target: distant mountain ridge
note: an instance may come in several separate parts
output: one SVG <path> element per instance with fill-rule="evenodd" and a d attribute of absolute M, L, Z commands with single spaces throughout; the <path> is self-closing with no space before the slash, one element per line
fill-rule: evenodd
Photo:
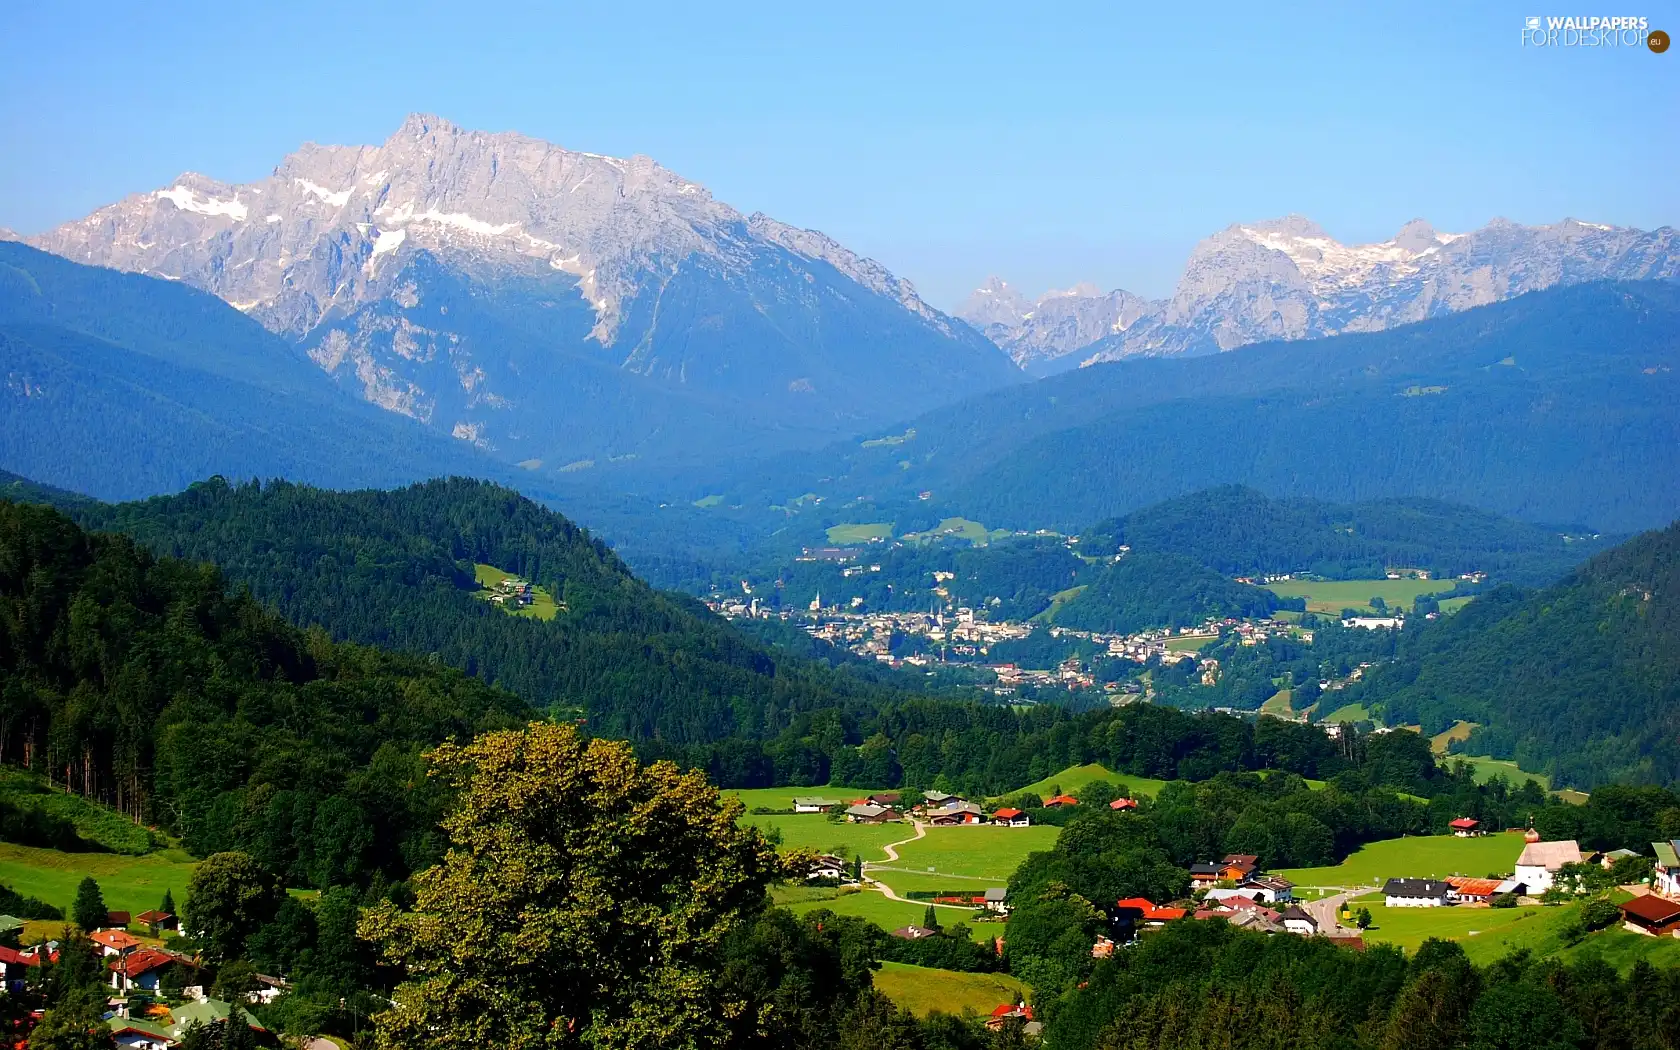
<path fill-rule="evenodd" d="M 192 172 L 27 241 L 74 261 L 166 277 L 209 291 L 300 346 L 310 360 L 369 401 L 533 469 L 585 468 L 592 459 L 758 445 L 800 444 L 903 416 L 1017 378 L 1007 358 L 974 331 L 926 305 L 908 283 L 819 233 L 737 211 L 645 156 L 621 159 L 563 149 L 519 134 L 473 132 L 433 116 L 413 115 L 381 146 L 303 146 L 258 182 L 234 186 Z"/>
<path fill-rule="evenodd" d="M 1524 226 L 1499 218 L 1467 234 L 1441 233 L 1422 219 L 1412 220 L 1386 242 L 1343 245 L 1303 215 L 1231 226 L 1197 244 L 1171 297 L 1153 302 L 1119 290 L 1102 295 L 1088 284 L 1029 302 L 994 276 L 956 311 L 1005 349 L 1024 368 L 1039 373 L 1134 356 L 1167 356 L 1228 350 L 1266 340 L 1308 338 L 1385 329 L 1555 286 L 1605 279 L 1671 279 L 1680 274 L 1680 240 L 1671 226 L 1649 232 L 1566 219 L 1548 226 Z"/>

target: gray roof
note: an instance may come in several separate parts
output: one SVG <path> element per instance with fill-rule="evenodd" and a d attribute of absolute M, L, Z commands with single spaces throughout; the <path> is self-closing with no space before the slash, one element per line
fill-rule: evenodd
<path fill-rule="evenodd" d="M 989 888 L 985 890 L 984 899 L 988 902 L 996 901 L 1001 902 L 1005 900 L 1007 896 L 1007 890 L 1004 888 Z"/>
<path fill-rule="evenodd" d="M 1384 885 L 1383 890 L 1384 896 L 1406 897 L 1446 897 L 1452 888 L 1446 882 L 1428 879 L 1406 878 L 1391 878 Z"/>

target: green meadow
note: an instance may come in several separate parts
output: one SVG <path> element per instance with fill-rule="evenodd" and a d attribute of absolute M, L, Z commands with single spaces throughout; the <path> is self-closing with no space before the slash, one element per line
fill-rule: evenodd
<path fill-rule="evenodd" d="M 932 875 L 955 875 L 967 880 L 984 880 L 993 885 L 1003 885 L 1029 853 L 1051 849 L 1061 829 L 1045 825 L 1022 828 L 983 826 L 929 828 L 926 837 L 898 846 L 899 861 L 890 866 L 915 873 L 917 877 Z M 883 872 L 882 877 L 901 893 L 921 886 L 899 886 L 899 877 Z"/>
<path fill-rule="evenodd" d="M 1378 580 L 1306 581 L 1300 579 L 1263 585 L 1281 597 L 1305 597 L 1308 611 L 1318 613 L 1338 614 L 1345 608 L 1357 609 L 1363 612 L 1375 612 L 1369 604 L 1372 597 L 1381 597 L 1390 609 L 1401 608 L 1409 610 L 1419 596 L 1454 589 L 1457 580 L 1422 580 L 1412 579 L 1390 580 L 1385 578 Z"/>
<path fill-rule="evenodd" d="M 920 1017 L 936 1012 L 960 1015 L 968 1011 L 984 1016 L 1000 1005 L 1011 1004 L 1030 998 L 1031 990 L 1017 979 L 1007 974 L 973 974 L 931 969 L 886 961 L 874 977 L 874 986 L 899 1006 Z"/>
<path fill-rule="evenodd" d="M 884 540 L 892 538 L 893 530 L 890 522 L 879 522 L 875 523 L 854 523 L 840 524 L 827 528 L 826 535 L 829 543 L 836 546 L 843 546 L 864 544 L 876 540 Z"/>
<path fill-rule="evenodd" d="M 533 586 L 533 600 L 531 605 L 520 608 L 503 606 L 509 614 L 546 621 L 551 620 L 558 614 L 560 607 L 553 596 L 545 588 Z M 488 601 L 492 592 L 505 580 L 515 578 L 516 574 L 482 563 L 475 563 L 475 578 L 483 589 L 479 594 L 482 599 Z"/>
<path fill-rule="evenodd" d="M 1479 878 L 1511 871 L 1524 845 L 1519 834 L 1495 833 L 1485 836 L 1462 839 L 1449 835 L 1407 837 L 1370 843 L 1353 853 L 1339 865 L 1309 868 L 1284 869 L 1279 873 L 1299 885 L 1352 887 L 1377 886 L 1392 877 L 1442 878 L 1453 874 Z"/>
<path fill-rule="evenodd" d="M 0 882 L 23 895 L 32 896 L 65 909 L 67 915 L 81 880 L 89 875 L 98 882 L 109 909 L 137 913 L 158 908 L 167 889 L 178 904 L 185 900 L 187 886 L 197 862 L 183 851 L 171 849 L 142 856 L 128 856 L 106 853 L 67 853 L 0 842 Z"/>
<path fill-rule="evenodd" d="M 1054 789 L 1059 787 L 1061 792 L 1077 797 L 1081 789 L 1094 781 L 1102 780 L 1118 785 L 1123 785 L 1129 789 L 1131 797 L 1153 798 L 1167 782 L 1147 777 L 1135 777 L 1110 771 L 1098 762 L 1085 765 L 1070 767 L 1015 791 L 1005 793 L 1011 795 L 1021 792 L 1030 792 L 1046 799 L 1055 793 Z"/>
<path fill-rule="evenodd" d="M 786 890 L 777 890 L 775 900 L 797 914 L 823 909 L 867 920 L 889 931 L 908 925 L 920 925 L 925 917 L 927 904 L 890 900 L 878 891 L 869 889 L 839 893 L 832 889 L 825 891 L 810 891 L 798 886 Z M 971 913 L 958 909 L 941 907 L 936 910 L 942 926 L 948 929 L 963 927 L 971 939 L 985 944 L 1005 932 L 1005 924 L 998 922 L 970 922 Z"/>

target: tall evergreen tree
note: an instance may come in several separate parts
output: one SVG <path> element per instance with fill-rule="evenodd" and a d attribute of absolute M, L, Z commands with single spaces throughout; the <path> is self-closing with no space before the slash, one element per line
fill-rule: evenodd
<path fill-rule="evenodd" d="M 89 875 L 83 879 L 79 885 L 71 913 L 72 921 L 86 933 L 90 933 L 108 924 L 108 910 L 97 881 Z"/>

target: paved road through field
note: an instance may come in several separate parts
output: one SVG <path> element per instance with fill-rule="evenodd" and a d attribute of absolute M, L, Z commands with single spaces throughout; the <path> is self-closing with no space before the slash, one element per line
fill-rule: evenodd
<path fill-rule="evenodd" d="M 865 876 L 889 900 L 913 904 L 931 904 L 935 907 L 956 909 L 971 912 L 975 909 L 971 906 L 935 903 L 930 901 L 915 901 L 900 896 L 886 883 L 868 873 L 872 871 L 884 871 L 899 870 L 911 873 L 906 869 L 897 869 L 873 862 L 864 862 Z M 897 863 L 900 859 L 896 847 L 919 840 L 926 836 L 926 825 L 918 821 L 912 821 L 916 833 L 912 836 L 880 847 L 888 859 L 888 864 Z"/>

